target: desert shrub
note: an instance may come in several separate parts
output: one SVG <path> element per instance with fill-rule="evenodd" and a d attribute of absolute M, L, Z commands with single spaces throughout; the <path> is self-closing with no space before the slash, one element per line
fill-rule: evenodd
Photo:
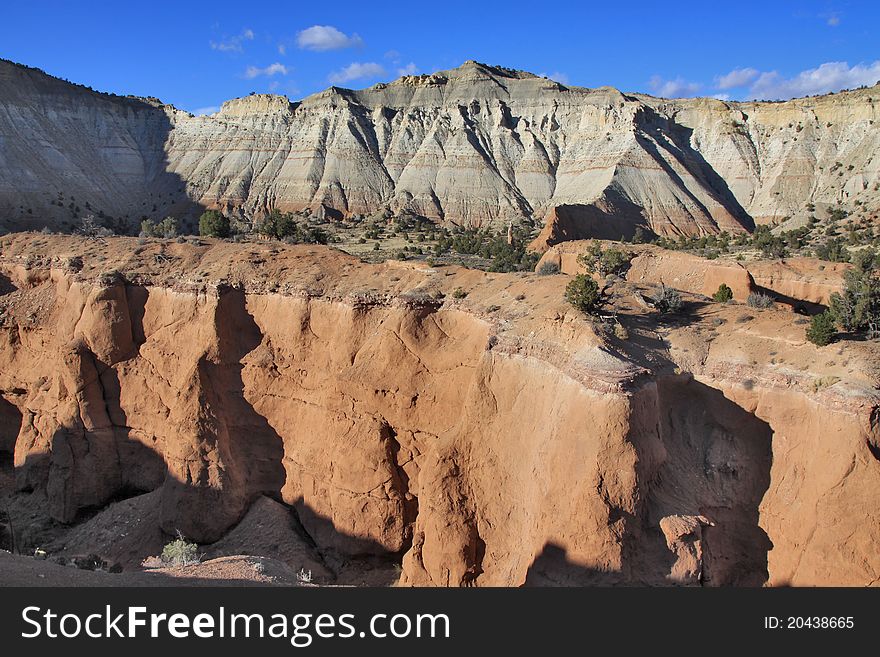
<path fill-rule="evenodd" d="M 597 283 L 590 276 L 583 274 L 578 274 L 567 285 L 565 291 L 565 298 L 567 302 L 580 311 L 586 314 L 594 312 L 599 305 L 600 295 Z"/>
<path fill-rule="evenodd" d="M 806 331 L 806 339 L 819 346 L 824 346 L 830 344 L 834 339 L 836 332 L 836 326 L 834 316 L 829 310 L 812 317 L 810 324 Z"/>
<path fill-rule="evenodd" d="M 277 210 L 273 210 L 270 214 L 261 221 L 257 228 L 258 232 L 263 235 L 277 239 L 282 240 L 287 237 L 296 235 L 299 229 L 293 215 L 289 213 L 282 213 Z"/>
<path fill-rule="evenodd" d="M 173 216 L 167 216 L 162 221 L 157 224 L 157 231 L 162 238 L 175 238 L 178 234 L 178 222 Z"/>
<path fill-rule="evenodd" d="M 733 299 L 733 294 L 732 290 L 726 283 L 722 283 L 714 294 L 712 298 L 716 301 L 722 303 L 726 303 Z"/>
<path fill-rule="evenodd" d="M 151 237 L 172 238 L 177 237 L 178 231 L 178 227 L 177 220 L 173 217 L 169 216 L 164 218 L 161 222 L 156 223 L 148 219 L 144 219 L 141 224 L 141 230 L 140 235 L 144 237 Z"/>
<path fill-rule="evenodd" d="M 828 219 L 831 223 L 841 221 L 849 216 L 849 212 L 841 208 L 837 207 L 829 207 L 826 211 L 828 215 Z"/>
<path fill-rule="evenodd" d="M 560 274 L 560 267 L 558 263 L 551 261 L 547 261 L 540 264 L 536 271 L 537 274 L 542 276 Z"/>
<path fill-rule="evenodd" d="M 223 238 L 228 237 L 230 233 L 230 220 L 218 211 L 214 210 L 208 210 L 201 215 L 199 222 L 199 233 L 201 236 Z"/>
<path fill-rule="evenodd" d="M 815 250 L 816 257 L 820 259 L 832 262 L 849 262 L 850 258 L 849 253 L 842 238 L 834 238 L 819 246 Z"/>
<path fill-rule="evenodd" d="M 632 259 L 632 255 L 628 253 L 613 247 L 603 251 L 601 247 L 601 243 L 597 240 L 592 240 L 587 250 L 578 257 L 577 261 L 590 272 L 597 273 L 603 276 L 611 274 L 620 274 L 624 272 Z"/>
<path fill-rule="evenodd" d="M 759 292 L 751 292 L 747 299 L 747 305 L 754 308 L 764 309 L 773 307 L 774 303 L 773 298 L 766 294 Z"/>
<path fill-rule="evenodd" d="M 846 331 L 867 331 L 871 337 L 876 337 L 880 332 L 880 278 L 878 278 L 878 255 L 871 249 L 865 249 L 855 254 L 853 260 L 854 267 L 845 273 L 843 294 L 835 293 L 831 295 L 829 311 L 836 322 Z"/>
<path fill-rule="evenodd" d="M 488 229 L 464 228 L 455 228 L 450 232 L 446 230 L 434 247 L 434 254 L 439 256 L 452 251 L 464 255 L 473 255 L 488 261 L 479 268 L 495 272 L 533 271 L 540 256 L 527 250 L 530 234 L 527 228 L 522 226 L 511 226 L 510 242 L 506 231 L 494 233 Z"/>
<path fill-rule="evenodd" d="M 186 541 L 182 534 L 178 531 L 178 538 L 171 542 L 165 545 L 162 552 L 161 559 L 164 564 L 175 566 L 184 566 L 199 563 L 201 558 L 198 552 L 198 546 L 194 543 Z"/>
<path fill-rule="evenodd" d="M 674 313 L 680 312 L 682 305 L 682 301 L 680 293 L 676 290 L 661 284 L 661 286 L 654 296 L 653 301 L 654 306 L 661 314 Z"/>
<path fill-rule="evenodd" d="M 752 235 L 751 239 L 754 246 L 760 249 L 765 257 L 778 258 L 786 257 L 787 251 L 787 242 L 784 238 L 774 235 L 770 226 L 765 224 L 757 226 Z"/>
<path fill-rule="evenodd" d="M 462 299 L 466 298 L 468 293 L 462 288 L 458 287 L 453 291 L 452 295 L 454 299 Z"/>
<path fill-rule="evenodd" d="M 89 214 L 85 216 L 80 220 L 80 224 L 76 232 L 81 235 L 89 237 L 107 237 L 113 235 L 113 231 L 98 222 L 94 215 Z"/>

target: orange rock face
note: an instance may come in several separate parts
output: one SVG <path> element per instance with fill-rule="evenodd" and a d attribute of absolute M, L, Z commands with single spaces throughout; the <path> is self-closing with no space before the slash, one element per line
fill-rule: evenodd
<path fill-rule="evenodd" d="M 683 252 L 671 251 L 648 245 L 626 245 L 622 247 L 634 255 L 625 276 L 629 281 L 644 286 L 663 284 L 682 291 L 708 296 L 714 294 L 722 283 L 730 287 L 736 300 L 745 301 L 750 293 L 756 289 L 756 284 L 749 271 L 742 264 L 732 261 L 709 260 Z M 545 262 L 553 262 L 559 265 L 562 272 L 570 274 L 583 273 L 584 269 L 577 261 L 578 256 L 586 251 L 589 241 L 577 240 L 554 246 L 545 253 L 538 266 Z"/>
<path fill-rule="evenodd" d="M 844 283 L 843 279 L 845 272 L 852 267 L 846 263 L 833 263 L 810 258 L 787 258 L 783 260 L 759 261 L 748 264 L 748 268 L 758 285 L 790 298 L 825 305 L 829 303 L 831 294 L 842 291 Z"/>
<path fill-rule="evenodd" d="M 870 585 L 880 571 L 880 520 L 875 503 L 880 477 L 876 344 L 861 342 L 818 348 L 805 342 L 795 315 L 770 309 L 741 320 L 743 306 L 696 305 L 689 324 L 663 324 L 631 304 L 640 271 L 666 266 L 647 252 L 611 297 L 629 337 L 623 341 L 567 306 L 562 299 L 567 277 L 488 273 L 463 269 L 367 265 L 331 249 L 267 244 L 110 240 L 15 235 L 3 238 L 0 271 L 8 283 L 0 300 L 0 391 L 4 421 L 13 424 L 16 481 L 21 494 L 44 495 L 54 518 L 76 523 L 82 512 L 135 492 L 157 491 L 153 508 L 161 528 L 206 543 L 224 540 L 240 545 L 247 527 L 258 527 L 260 509 L 291 510 L 319 552 L 401 559 L 403 584 L 436 586 L 549 584 Z M 723 278 L 740 297 L 749 284 L 748 272 L 712 279 L 715 264 L 695 264 L 685 283 L 701 292 Z M 82 258 L 82 267 L 69 267 L 72 254 Z M 450 293 L 460 287 L 469 293 L 462 300 Z"/>

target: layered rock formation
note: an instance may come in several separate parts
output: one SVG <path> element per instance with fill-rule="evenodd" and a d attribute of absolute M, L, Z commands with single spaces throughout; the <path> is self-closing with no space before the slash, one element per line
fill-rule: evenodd
<path fill-rule="evenodd" d="M 248 218 L 270 211 L 327 208 L 348 214 L 406 210 L 446 223 L 482 225 L 529 219 L 567 224 L 560 230 L 577 238 L 630 236 L 638 226 L 661 235 L 739 232 L 757 223 L 806 214 L 806 204 L 876 203 L 878 195 L 878 88 L 778 103 L 735 103 L 707 99 L 667 100 L 613 90 L 567 87 L 532 74 L 469 62 L 456 69 L 423 76 L 409 76 L 360 91 L 333 88 L 293 104 L 281 96 L 256 95 L 227 102 L 215 116 L 195 117 L 158 102 L 102 95 L 7 62 L 0 62 L 0 219 L 8 229 L 49 225 L 70 228 L 77 217 L 90 212 L 113 217 L 120 227 L 136 228 L 140 217 L 194 217 L 203 207 L 217 207 Z"/>
<path fill-rule="evenodd" d="M 609 304 L 630 335 L 616 338 L 563 303 L 566 276 L 503 274 L 393 262 L 370 266 L 328 248 L 68 238 L 17 234 L 1 240 L 0 271 L 5 278 L 0 335 L 0 390 L 13 433 L 16 477 L 20 494 L 45 499 L 53 517 L 68 523 L 120 497 L 140 494 L 162 528 L 210 544 L 236 527 L 258 526 L 260 509 L 270 508 L 273 519 L 287 507 L 318 552 L 402 559 L 403 583 L 421 585 L 617 584 L 621 583 L 867 585 L 878 583 L 880 532 L 875 499 L 880 480 L 880 425 L 876 344 L 848 342 L 819 349 L 805 342 L 797 315 L 693 302 L 684 321 L 663 325 L 637 305 L 636 282 L 611 288 Z"/>

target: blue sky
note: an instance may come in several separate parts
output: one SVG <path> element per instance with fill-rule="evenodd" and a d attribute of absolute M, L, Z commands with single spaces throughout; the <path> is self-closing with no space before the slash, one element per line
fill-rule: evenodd
<path fill-rule="evenodd" d="M 875 83 L 880 77 L 880 1 L 825 2 L 743 1 L 713 7 L 711 2 L 582 2 L 530 3 L 444 0 L 440 2 L 265 2 L 261 0 L 196 2 L 13 2 L 5 0 L 0 28 L 0 57 L 39 67 L 51 74 L 119 94 L 151 95 L 190 111 L 209 111 L 227 99 L 252 93 L 276 92 L 297 99 L 335 84 L 358 89 L 408 73 L 425 73 L 457 66 L 469 58 L 546 75 L 567 84 L 593 87 L 605 85 L 668 96 L 715 96 L 732 99 L 789 97 Z"/>

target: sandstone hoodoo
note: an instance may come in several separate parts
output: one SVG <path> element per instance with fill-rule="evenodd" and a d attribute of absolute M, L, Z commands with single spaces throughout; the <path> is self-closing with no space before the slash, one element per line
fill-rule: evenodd
<path fill-rule="evenodd" d="M 803 317 L 782 307 L 752 308 L 736 301 L 757 276 L 722 271 L 735 299 L 713 303 L 703 291 L 711 262 L 693 279 L 693 263 L 653 246 L 632 260 L 629 271 L 604 281 L 600 314 L 589 318 L 564 301 L 569 275 L 500 273 L 408 262 L 367 263 L 327 247 L 204 239 L 88 238 L 22 233 L 0 239 L 0 382 L 4 501 L 19 550 L 42 546 L 51 558 L 88 552 L 133 569 L 179 531 L 209 556 L 254 554 L 316 583 L 389 582 L 437 586 L 582 584 L 723 585 L 876 585 L 880 568 L 880 524 L 875 496 L 880 483 L 880 354 L 876 341 L 844 340 L 821 348 L 805 341 Z M 681 277 L 675 314 L 644 307 L 659 284 Z M 397 84 L 421 92 L 449 81 L 413 80 Z"/>
<path fill-rule="evenodd" d="M 658 98 L 609 89 L 569 87 L 533 74 L 472 62 L 430 75 L 410 76 L 355 92 L 335 87 L 293 103 L 283 96 L 255 95 L 226 102 L 216 114 L 196 117 L 153 99 L 125 98 L 96 93 L 13 63 L 0 61 L 0 130 L 4 148 L 0 163 L 0 225 L 10 229 L 50 227 L 71 230 L 89 212 L 119 232 L 136 232 L 143 216 L 157 221 L 169 214 L 192 222 L 204 207 L 217 208 L 248 222 L 275 209 L 344 216 L 408 212 L 447 225 L 506 227 L 512 221 L 547 225 L 535 247 L 541 250 L 564 239 L 631 237 L 638 229 L 659 235 L 700 235 L 749 231 L 756 223 L 805 219 L 813 212 L 840 205 L 876 208 L 880 181 L 878 87 L 777 103 Z"/>

